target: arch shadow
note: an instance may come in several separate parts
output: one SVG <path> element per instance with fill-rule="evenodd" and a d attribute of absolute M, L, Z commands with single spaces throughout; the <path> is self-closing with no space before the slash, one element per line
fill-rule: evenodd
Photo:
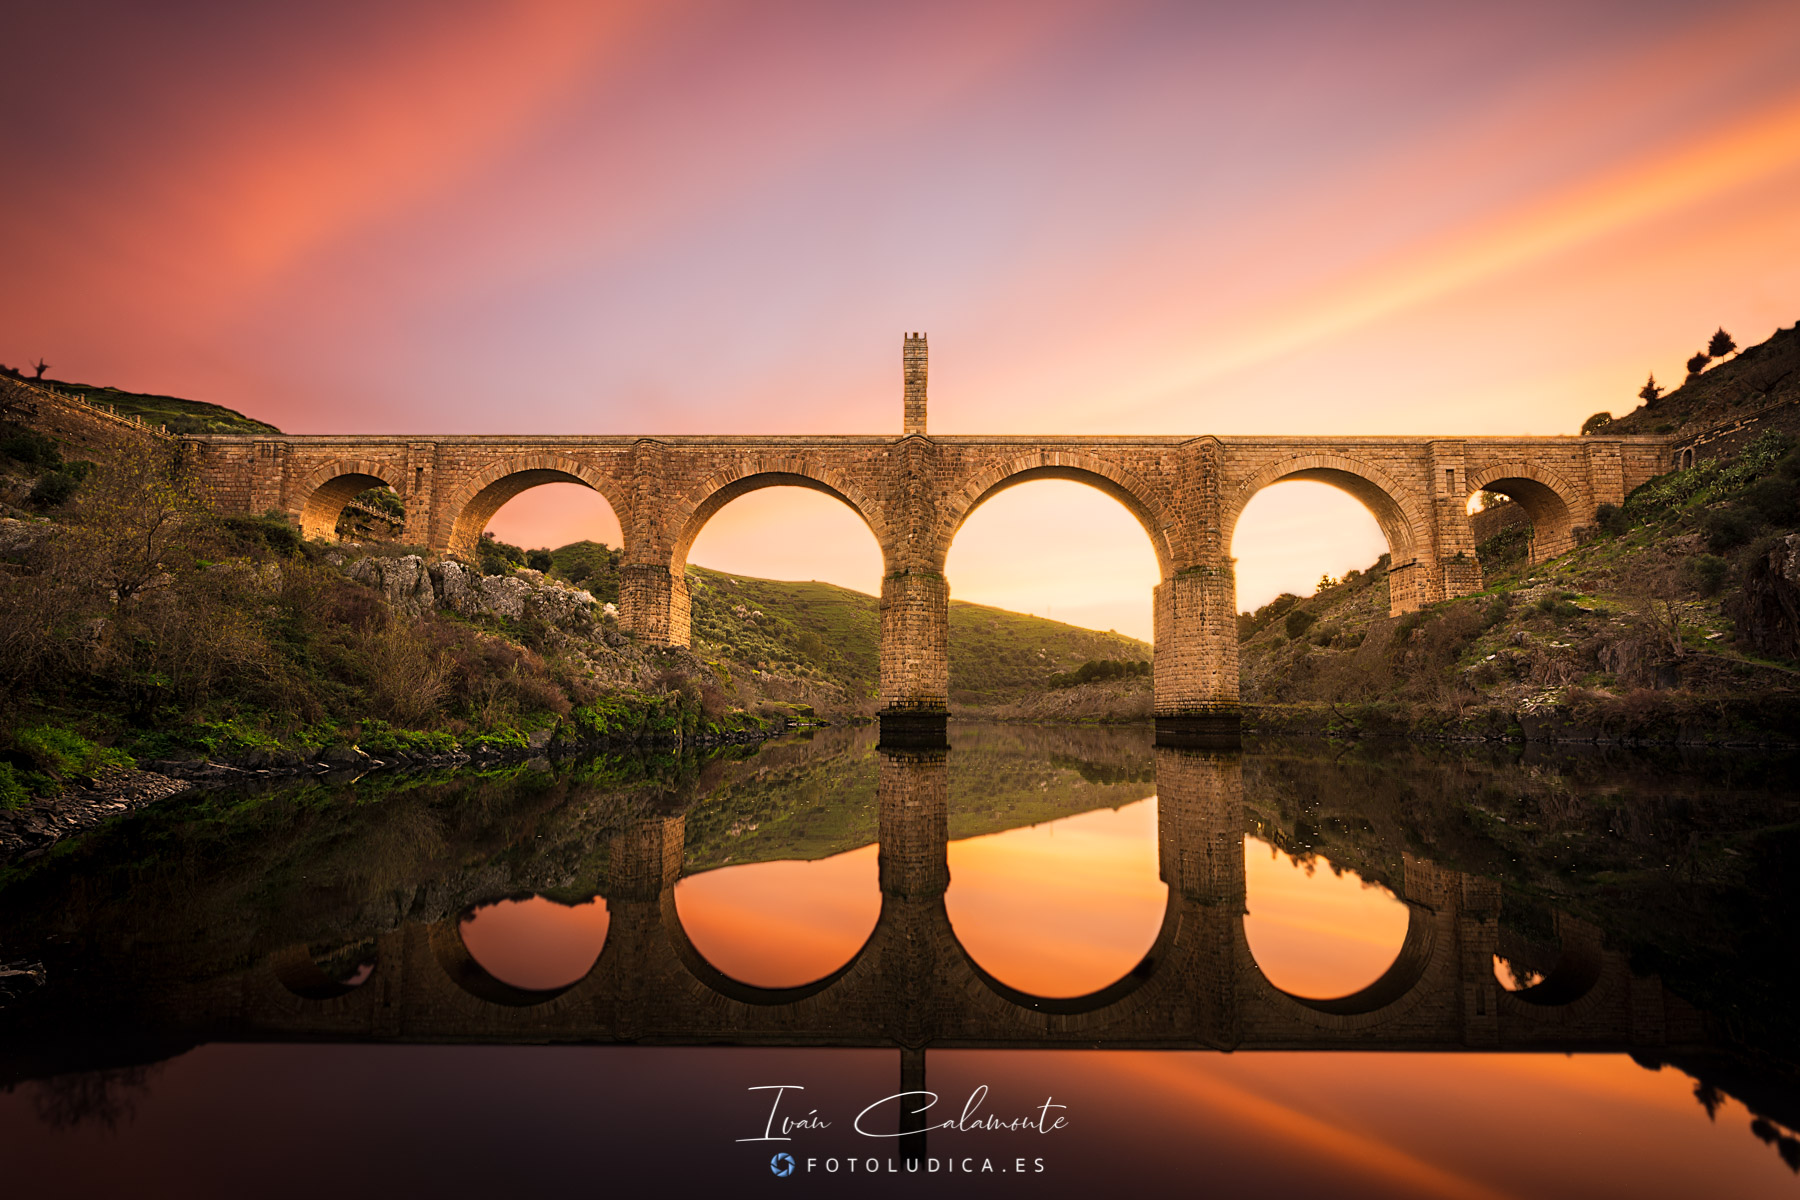
<path fill-rule="evenodd" d="M 374 488 L 396 486 L 385 476 L 392 474 L 391 465 L 367 460 L 339 460 L 314 470 L 302 484 L 298 514 L 303 537 L 313 540 L 334 540 L 338 520 L 350 500 L 361 492 Z"/>
<path fill-rule="evenodd" d="M 1575 545 L 1575 514 L 1586 511 L 1585 493 L 1556 472 L 1524 462 L 1507 462 L 1488 466 L 1470 475 L 1465 500 L 1482 489 L 1504 494 L 1520 505 L 1532 525 L 1529 562 L 1535 565 L 1566 552 Z"/>

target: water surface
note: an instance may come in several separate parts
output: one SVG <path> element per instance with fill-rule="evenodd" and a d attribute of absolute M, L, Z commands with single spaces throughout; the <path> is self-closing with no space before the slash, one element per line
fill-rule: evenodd
<path fill-rule="evenodd" d="M 1248 1196 L 1793 1196 L 1800 1163 L 1792 1027 L 1794 808 L 1790 760 L 1607 753 L 1573 756 L 1266 742 L 1226 755 L 1154 748 L 1147 731 L 958 726 L 948 753 L 883 752 L 869 731 L 829 730 L 747 752 L 599 760 L 477 777 L 376 776 L 180 798 L 80 838 L 0 877 L 0 957 L 42 959 L 52 982 L 0 1014 L 0 1137 L 9 1175 L 42 1195 L 132 1191 L 263 1195 L 516 1192 L 625 1183 L 878 1194 L 934 1189 L 959 1194 L 1056 1194 L 1132 1184 Z"/>

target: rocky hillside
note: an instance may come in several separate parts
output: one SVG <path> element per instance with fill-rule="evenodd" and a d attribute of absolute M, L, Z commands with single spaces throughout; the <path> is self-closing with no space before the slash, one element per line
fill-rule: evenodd
<path fill-rule="evenodd" d="M 1385 559 L 1305 598 L 1287 595 L 1240 619 L 1240 656 L 1244 699 L 1263 708 L 1254 721 L 1267 729 L 1283 725 L 1281 706 L 1328 706 L 1326 720 L 1342 729 L 1424 728 L 1471 736 L 1537 736 L 1774 741 L 1797 739 L 1800 713 L 1800 453 L 1780 430 L 1763 430 L 1736 455 L 1709 459 L 1646 483 L 1618 509 L 1602 508 L 1600 527 L 1572 552 L 1533 567 L 1515 556 L 1485 555 L 1483 591 L 1396 618 L 1389 616 Z"/>

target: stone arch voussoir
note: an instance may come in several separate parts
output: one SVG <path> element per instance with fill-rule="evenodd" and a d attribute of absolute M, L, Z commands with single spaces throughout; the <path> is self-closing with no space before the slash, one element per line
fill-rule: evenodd
<path fill-rule="evenodd" d="M 1429 544 L 1431 524 L 1427 506 L 1414 491 L 1371 462 L 1336 453 L 1322 452 L 1293 456 L 1264 466 L 1234 490 L 1222 516 L 1221 540 L 1228 548 L 1239 519 L 1253 497 L 1267 486 L 1289 479 L 1307 479 L 1331 483 L 1344 489 L 1368 506 L 1389 542 L 1393 562 L 1424 552 Z M 1361 480 L 1368 488 L 1344 486 L 1343 476 Z"/>

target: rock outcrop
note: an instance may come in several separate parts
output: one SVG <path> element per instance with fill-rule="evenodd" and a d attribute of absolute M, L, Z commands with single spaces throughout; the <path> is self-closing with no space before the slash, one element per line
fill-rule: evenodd
<path fill-rule="evenodd" d="M 348 576 L 379 591 L 395 610 L 417 618 L 441 607 L 465 617 L 490 616 L 515 620 L 533 616 L 560 627 L 588 623 L 613 615 L 588 592 L 546 579 L 540 572 L 523 569 L 509 575 L 483 575 L 477 570 L 453 560 L 429 562 L 414 554 L 396 558 L 366 557 L 349 564 L 345 569 Z"/>
<path fill-rule="evenodd" d="M 1728 605 L 1729 615 L 1735 620 L 1737 636 L 1765 654 L 1791 659 L 1800 657 L 1800 533 L 1772 539 L 1764 550 L 1745 564 L 1742 593 Z"/>

